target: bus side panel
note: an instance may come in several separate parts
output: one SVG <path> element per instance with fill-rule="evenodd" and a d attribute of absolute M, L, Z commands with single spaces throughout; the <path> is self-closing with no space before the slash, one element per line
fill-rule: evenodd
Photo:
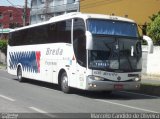
<path fill-rule="evenodd" d="M 63 63 L 62 65 L 59 61 L 59 67 L 65 67 L 67 73 L 69 86 L 72 87 L 78 88 L 77 87 L 77 82 L 76 67 L 76 60 L 74 54 L 72 44 L 71 46 L 67 46 L 64 50 L 64 54 L 62 58 Z"/>
<path fill-rule="evenodd" d="M 13 67 L 17 67 L 16 66 L 11 64 L 12 60 L 11 54 L 12 50 L 11 52 L 12 48 L 13 47 L 8 46 L 7 49 L 7 69 L 8 73 L 13 75 L 17 75 L 17 69 Z M 10 52 L 9 53 L 9 51 L 10 51 Z"/>
<path fill-rule="evenodd" d="M 8 47 L 8 54 L 7 52 L 8 57 L 7 61 L 8 67 L 8 73 L 15 75 L 17 75 L 17 71 L 18 65 L 20 65 L 22 69 L 22 76 L 26 78 L 37 79 L 41 78 L 40 77 L 40 51 L 38 50 L 35 51 L 33 47 L 34 46 L 29 46 L 25 47 L 21 46 L 17 46 L 15 47 Z"/>
<path fill-rule="evenodd" d="M 8 57 L 7 61 L 8 65 L 8 73 L 15 75 L 17 75 L 17 67 L 20 63 L 20 65 L 22 69 L 22 73 L 23 77 L 27 78 L 32 79 L 58 84 L 58 76 L 61 69 L 63 69 L 66 71 L 68 78 L 69 86 L 81 89 L 85 89 L 86 85 L 86 77 L 85 72 L 86 74 L 86 68 L 81 67 L 77 62 L 75 57 L 74 55 L 73 48 L 71 44 L 61 43 L 56 43 L 52 44 L 35 45 L 21 46 L 8 47 Z"/>

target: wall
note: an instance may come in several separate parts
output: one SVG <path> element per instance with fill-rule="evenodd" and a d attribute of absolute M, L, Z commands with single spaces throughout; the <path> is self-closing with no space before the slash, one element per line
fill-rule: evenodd
<path fill-rule="evenodd" d="M 147 47 L 145 45 L 143 48 L 144 53 L 143 51 L 143 73 L 150 75 L 159 75 L 160 77 L 160 46 L 154 46 L 154 50 L 153 54 L 148 54 L 146 51 Z"/>
<path fill-rule="evenodd" d="M 5 54 L 1 52 L 1 49 L 0 51 L 0 63 L 5 64 L 6 64 L 6 58 Z"/>
<path fill-rule="evenodd" d="M 153 16 L 151 15 L 158 13 L 159 10 L 160 12 L 160 0 L 105 0 L 81 0 L 80 5 L 81 12 L 87 13 L 91 13 L 104 14 L 110 15 L 114 13 L 115 15 L 125 17 L 123 16 L 127 15 L 129 19 L 133 19 L 134 20 L 140 25 L 144 25 L 145 22 L 150 22 L 149 16 Z"/>
<path fill-rule="evenodd" d="M 5 28 L 9 28 L 22 27 L 23 25 L 23 10 L 22 8 L 18 8 L 9 6 L 0 6 L 0 13 L 1 17 L 0 20 L 1 27 Z M 27 12 L 27 24 L 29 24 L 30 9 L 28 7 Z"/>
<path fill-rule="evenodd" d="M 71 12 L 75 11 L 74 12 L 78 11 L 79 7 L 79 3 L 78 0 L 47 0 L 43 2 L 41 1 L 43 0 L 31 0 L 31 18 L 30 16 L 31 20 L 31 24 L 33 24 L 49 20 L 52 17 L 56 16 L 70 12 Z"/>

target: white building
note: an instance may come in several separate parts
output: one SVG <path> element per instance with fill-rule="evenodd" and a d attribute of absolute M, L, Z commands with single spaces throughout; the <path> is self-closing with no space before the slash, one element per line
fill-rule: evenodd
<path fill-rule="evenodd" d="M 31 15 L 30 20 L 31 24 L 33 24 L 48 20 L 49 19 L 52 17 L 63 14 L 70 12 L 74 12 L 79 11 L 79 0 L 31 0 L 31 13 L 30 13 Z"/>

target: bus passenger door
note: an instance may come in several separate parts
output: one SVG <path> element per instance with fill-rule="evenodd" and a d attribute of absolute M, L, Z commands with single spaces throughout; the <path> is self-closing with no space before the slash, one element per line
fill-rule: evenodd
<path fill-rule="evenodd" d="M 86 68 L 78 64 L 78 61 L 77 63 L 76 70 L 77 68 L 76 72 L 77 76 L 76 74 L 77 78 L 77 88 L 84 89 L 85 89 L 86 79 L 85 81 L 86 72 Z"/>
<path fill-rule="evenodd" d="M 85 85 L 85 80 L 84 76 L 85 78 L 86 66 L 86 43 L 85 28 L 85 24 L 83 19 L 77 18 L 75 20 L 74 18 L 73 27 L 73 46 L 74 52 L 76 59 L 76 83 L 78 88 L 83 89 L 84 89 Z"/>

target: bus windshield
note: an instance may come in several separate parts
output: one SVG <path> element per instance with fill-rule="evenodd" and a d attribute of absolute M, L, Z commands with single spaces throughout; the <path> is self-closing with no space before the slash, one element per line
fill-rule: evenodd
<path fill-rule="evenodd" d="M 93 34 L 109 35 L 120 36 L 135 37 L 139 37 L 137 26 L 135 23 L 126 22 L 122 21 L 109 20 L 93 19 L 88 19 L 87 21 L 88 27 L 87 25 L 88 31 L 89 31 Z"/>
<path fill-rule="evenodd" d="M 89 63 L 88 64 L 90 69 L 103 70 L 108 71 L 127 72 L 137 72 L 141 71 L 142 61 L 142 57 L 141 42 L 140 42 L 136 24 L 133 23 L 116 21 L 117 22 L 111 21 L 97 20 L 93 19 L 89 19 L 87 23 L 88 23 L 88 30 L 92 33 L 93 41 L 93 49 L 89 50 L 88 54 L 89 58 L 88 57 Z"/>
<path fill-rule="evenodd" d="M 141 61 L 142 59 L 141 43 L 138 39 L 120 38 L 104 36 L 99 36 L 95 35 L 97 36 L 93 36 L 93 49 L 91 50 L 89 50 L 89 68 L 93 69 L 111 71 L 130 72 L 136 71 L 135 72 L 141 71 L 142 62 Z"/>

